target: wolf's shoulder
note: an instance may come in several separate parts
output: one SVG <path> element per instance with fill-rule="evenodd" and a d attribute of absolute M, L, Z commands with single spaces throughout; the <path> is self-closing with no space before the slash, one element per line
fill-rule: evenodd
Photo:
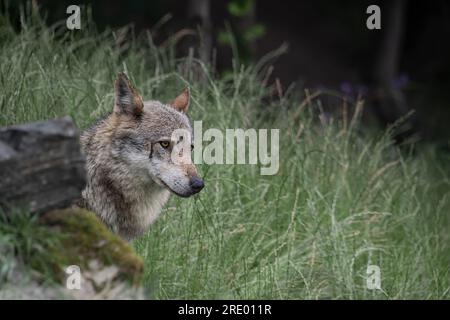
<path fill-rule="evenodd" d="M 81 145 L 86 149 L 89 145 L 92 138 L 96 133 L 99 127 L 102 126 L 112 113 L 113 112 L 108 112 L 100 117 L 94 121 L 94 123 L 90 125 L 87 129 L 82 132 L 80 138 Z"/>

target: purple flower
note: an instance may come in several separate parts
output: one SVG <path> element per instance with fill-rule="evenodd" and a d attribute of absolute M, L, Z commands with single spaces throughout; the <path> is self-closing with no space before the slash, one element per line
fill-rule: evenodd
<path fill-rule="evenodd" d="M 354 94 L 353 86 L 348 82 L 342 82 L 340 86 L 341 91 L 345 94 L 351 96 Z"/>
<path fill-rule="evenodd" d="M 405 87 L 409 84 L 410 80 L 409 76 L 405 74 L 401 74 L 396 78 L 394 79 L 393 84 L 394 88 L 399 89 L 401 89 Z"/>

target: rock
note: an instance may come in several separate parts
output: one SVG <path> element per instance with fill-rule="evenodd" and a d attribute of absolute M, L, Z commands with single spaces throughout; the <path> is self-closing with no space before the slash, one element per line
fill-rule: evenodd
<path fill-rule="evenodd" d="M 142 260 L 128 243 L 109 231 L 93 212 L 77 208 L 55 210 L 38 215 L 19 213 L 7 217 L 0 224 L 0 300 L 5 299 L 145 299 L 150 293 L 141 286 L 144 265 Z"/>
<path fill-rule="evenodd" d="M 32 212 L 42 212 L 52 209 L 68 206 L 74 200 L 79 198 L 86 182 L 85 161 L 80 149 L 78 131 L 69 117 L 42 122 L 29 123 L 0 128 L 0 206 L 8 212 L 8 208 L 20 206 Z"/>
<path fill-rule="evenodd" d="M 110 232 L 94 213 L 83 209 L 75 208 L 56 210 L 43 214 L 40 218 L 41 222 L 61 235 L 61 244 L 47 248 L 48 256 L 45 262 L 46 266 L 36 266 L 37 269 L 50 269 L 58 281 L 66 282 L 68 275 L 65 271 L 67 267 L 73 265 L 78 266 L 86 286 L 93 288 L 95 292 L 99 293 L 106 287 L 119 289 L 123 283 L 138 287 L 143 274 L 144 264 L 141 258 L 137 255 L 129 244 L 116 235 Z"/>

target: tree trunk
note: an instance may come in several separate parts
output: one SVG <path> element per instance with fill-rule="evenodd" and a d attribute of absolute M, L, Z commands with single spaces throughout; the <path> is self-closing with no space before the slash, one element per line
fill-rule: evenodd
<path fill-rule="evenodd" d="M 212 28 L 211 15 L 210 0 L 190 0 L 188 4 L 188 19 L 198 28 L 200 39 L 199 47 L 198 51 L 200 60 L 207 64 L 209 64 L 211 60 L 212 44 Z"/>

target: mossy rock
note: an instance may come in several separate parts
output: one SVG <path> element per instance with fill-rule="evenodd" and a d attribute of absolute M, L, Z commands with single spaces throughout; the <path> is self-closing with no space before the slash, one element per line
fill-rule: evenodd
<path fill-rule="evenodd" d="M 142 259 L 137 255 L 129 244 L 116 235 L 110 232 L 108 228 L 104 225 L 94 213 L 83 209 L 75 208 L 67 208 L 69 209 L 54 210 L 43 215 L 40 219 L 40 223 L 44 224 L 50 228 L 60 240 L 46 248 L 46 264 L 44 267 L 41 262 L 37 269 L 45 269 L 51 272 L 58 282 L 65 281 L 66 277 L 65 268 L 71 265 L 79 266 L 83 275 L 84 271 L 92 272 L 93 264 L 98 268 L 105 268 L 113 266 L 116 270 L 114 280 L 124 281 L 134 286 L 139 286 L 143 273 L 144 265 Z"/>

